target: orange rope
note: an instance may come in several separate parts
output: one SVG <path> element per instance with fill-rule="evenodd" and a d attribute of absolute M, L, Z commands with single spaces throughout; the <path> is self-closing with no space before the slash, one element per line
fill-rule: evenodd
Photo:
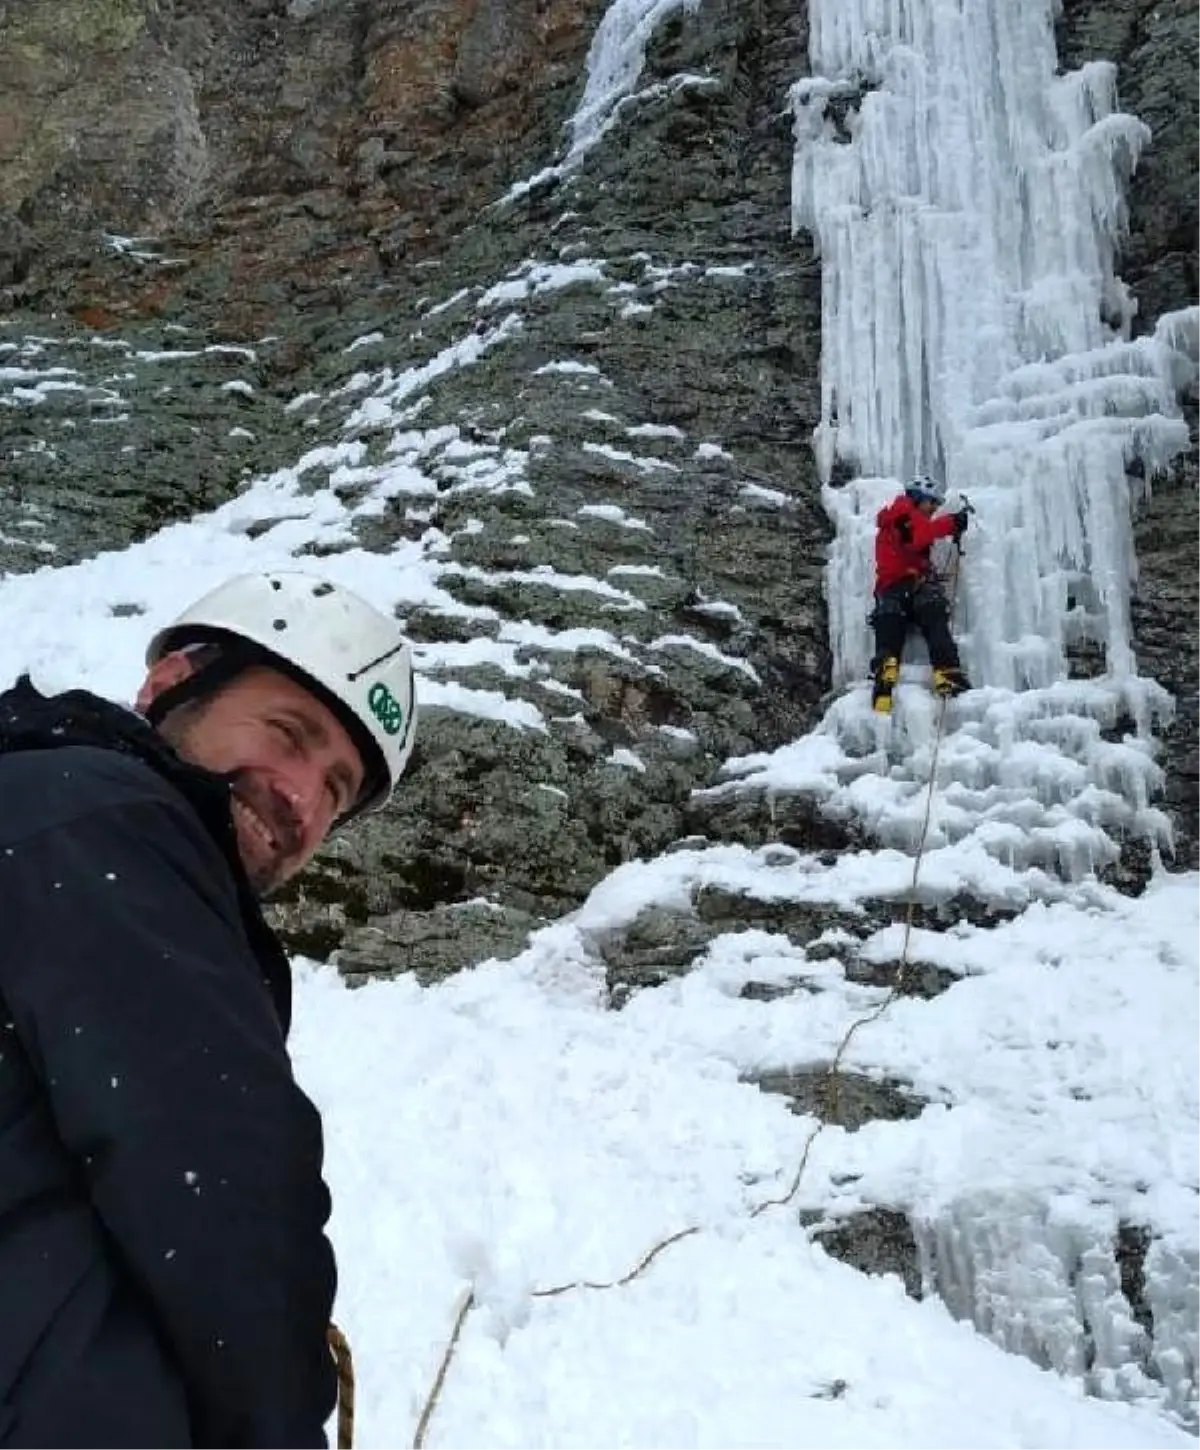
<path fill-rule="evenodd" d="M 337 1376 L 337 1450 L 352 1450 L 353 1443 L 355 1408 L 355 1375 L 351 1348 L 347 1337 L 336 1324 L 330 1323 L 327 1332 L 327 1342 L 335 1364 Z"/>

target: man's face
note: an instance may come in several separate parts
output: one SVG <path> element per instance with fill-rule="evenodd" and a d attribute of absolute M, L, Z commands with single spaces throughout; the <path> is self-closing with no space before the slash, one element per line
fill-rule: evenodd
<path fill-rule="evenodd" d="M 937 509 L 937 504 L 932 500 L 922 500 L 917 502 L 917 508 L 925 517 L 929 518 L 933 516 Z"/>
<path fill-rule="evenodd" d="M 232 813 L 241 858 L 253 888 L 264 896 L 296 874 L 315 853 L 337 818 L 356 801 L 363 783 L 363 764 L 348 734 L 332 713 L 297 682 L 264 666 L 242 672 L 210 699 L 168 715 L 160 729 L 183 759 L 231 779 Z M 162 690 L 191 673 L 193 665 L 184 653 L 166 655 L 150 671 L 137 698 L 142 709 Z"/>

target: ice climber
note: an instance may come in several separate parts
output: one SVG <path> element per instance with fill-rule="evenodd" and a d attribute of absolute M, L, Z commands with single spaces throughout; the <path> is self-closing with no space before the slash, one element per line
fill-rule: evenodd
<path fill-rule="evenodd" d="M 971 688 L 961 666 L 958 650 L 950 632 L 949 608 L 942 582 L 931 562 L 931 546 L 942 537 L 960 540 L 968 525 L 969 509 L 934 517 L 945 498 L 945 486 L 924 475 L 912 479 L 903 492 L 878 513 L 875 548 L 876 568 L 874 608 L 871 617 L 875 639 L 872 708 L 881 713 L 890 713 L 907 635 L 915 625 L 925 639 L 933 674 L 933 691 L 942 696 L 955 696 Z"/>
<path fill-rule="evenodd" d="M 258 899 L 300 871 L 331 830 L 386 802 L 411 753 L 414 719 L 411 653 L 395 622 L 341 587 L 308 575 L 280 573 L 229 580 L 152 638 L 135 711 L 80 690 L 44 697 L 26 676 L 0 697 L 0 1446 L 323 1447 L 336 1384 L 325 1336 L 336 1286 L 319 1114 L 294 1081 L 285 1041 L 292 997 L 287 957 L 264 919 Z"/>

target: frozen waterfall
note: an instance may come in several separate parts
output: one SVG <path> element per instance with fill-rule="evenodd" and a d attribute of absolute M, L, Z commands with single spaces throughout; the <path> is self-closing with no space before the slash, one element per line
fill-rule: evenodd
<path fill-rule="evenodd" d="M 1118 854 L 1113 838 L 1130 831 L 1169 846 L 1168 822 L 1148 804 L 1158 778 L 1148 729 L 1172 708 L 1164 690 L 1137 676 L 1130 636 L 1133 489 L 1145 488 L 1189 439 L 1176 395 L 1197 361 L 1198 308 L 1164 316 L 1151 335 L 1131 337 L 1135 304 L 1113 268 L 1125 221 L 1124 187 L 1150 134 L 1141 121 L 1117 111 L 1114 66 L 1097 61 L 1069 74 L 1057 73 L 1053 0 L 809 0 L 811 76 L 794 85 L 793 227 L 811 233 L 823 261 L 821 421 L 814 438 L 826 503 L 837 528 L 826 575 L 836 684 L 862 682 L 869 669 L 874 514 L 914 471 L 938 474 L 976 507 L 957 587 L 955 629 L 971 679 L 988 690 L 948 708 L 958 801 L 946 811 L 946 841 L 980 830 L 989 850 L 1014 865 L 1049 862 L 1071 876 L 1096 868 Z M 873 751 L 898 800 L 895 812 L 878 793 L 868 803 L 883 836 L 899 844 L 921 776 L 909 748 L 926 740 L 924 692 L 902 683 L 921 676 L 917 647 L 904 672 L 886 751 L 861 684 L 825 720 L 858 778 Z M 1086 641 L 1103 650 L 1103 674 L 1072 681 L 1069 648 Z M 862 815 L 848 791 L 841 806 Z"/>
<path fill-rule="evenodd" d="M 821 420 L 814 440 L 827 508 L 836 528 L 826 574 L 836 684 L 847 687 L 813 735 L 775 754 L 729 764 L 730 790 L 765 784 L 814 792 L 832 813 L 857 818 L 882 844 L 914 849 L 933 766 L 937 711 L 916 658 L 906 663 L 892 719 L 872 715 L 867 685 L 875 512 L 915 472 L 932 472 L 976 507 L 956 588 L 955 631 L 976 690 L 948 705 L 932 798 L 929 850 L 971 844 L 1019 871 L 1036 866 L 1075 879 L 1118 857 L 1120 837 L 1133 833 L 1169 846 L 1170 825 L 1152 801 L 1161 779 L 1151 729 L 1173 704 L 1161 687 L 1138 676 L 1130 632 L 1130 593 L 1137 576 L 1130 518 L 1137 496 L 1189 441 L 1176 398 L 1197 367 L 1200 308 L 1169 314 L 1134 338 L 1135 303 L 1113 268 L 1126 220 L 1124 189 L 1150 134 L 1140 121 L 1117 110 L 1114 66 L 1101 62 L 1058 73 L 1051 0 L 809 0 L 811 76 L 794 85 L 793 229 L 811 233 L 822 260 Z M 999 1198 L 938 1204 L 919 1231 L 927 1285 L 1002 1345 L 1085 1381 L 1095 1393 L 1133 1398 L 1149 1394 L 1195 1423 L 1197 1259 L 1147 1232 L 1143 1302 L 1131 1305 L 1121 1279 L 1115 1217 L 1085 1203 L 1056 1206 Z M 1092 678 L 1073 678 L 1073 646 L 1104 654 Z"/>

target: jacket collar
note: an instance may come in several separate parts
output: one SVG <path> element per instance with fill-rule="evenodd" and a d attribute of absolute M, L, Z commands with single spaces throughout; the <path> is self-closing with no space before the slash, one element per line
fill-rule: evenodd
<path fill-rule="evenodd" d="M 186 798 L 217 845 L 234 879 L 243 923 L 285 1034 L 291 1025 L 291 975 L 288 959 L 277 937 L 267 923 L 241 861 L 231 814 L 229 784 L 223 777 L 182 760 L 160 734 L 135 712 L 82 689 L 44 697 L 24 674 L 10 690 L 0 694 L 0 753 L 81 745 L 114 750 L 140 759 Z"/>

